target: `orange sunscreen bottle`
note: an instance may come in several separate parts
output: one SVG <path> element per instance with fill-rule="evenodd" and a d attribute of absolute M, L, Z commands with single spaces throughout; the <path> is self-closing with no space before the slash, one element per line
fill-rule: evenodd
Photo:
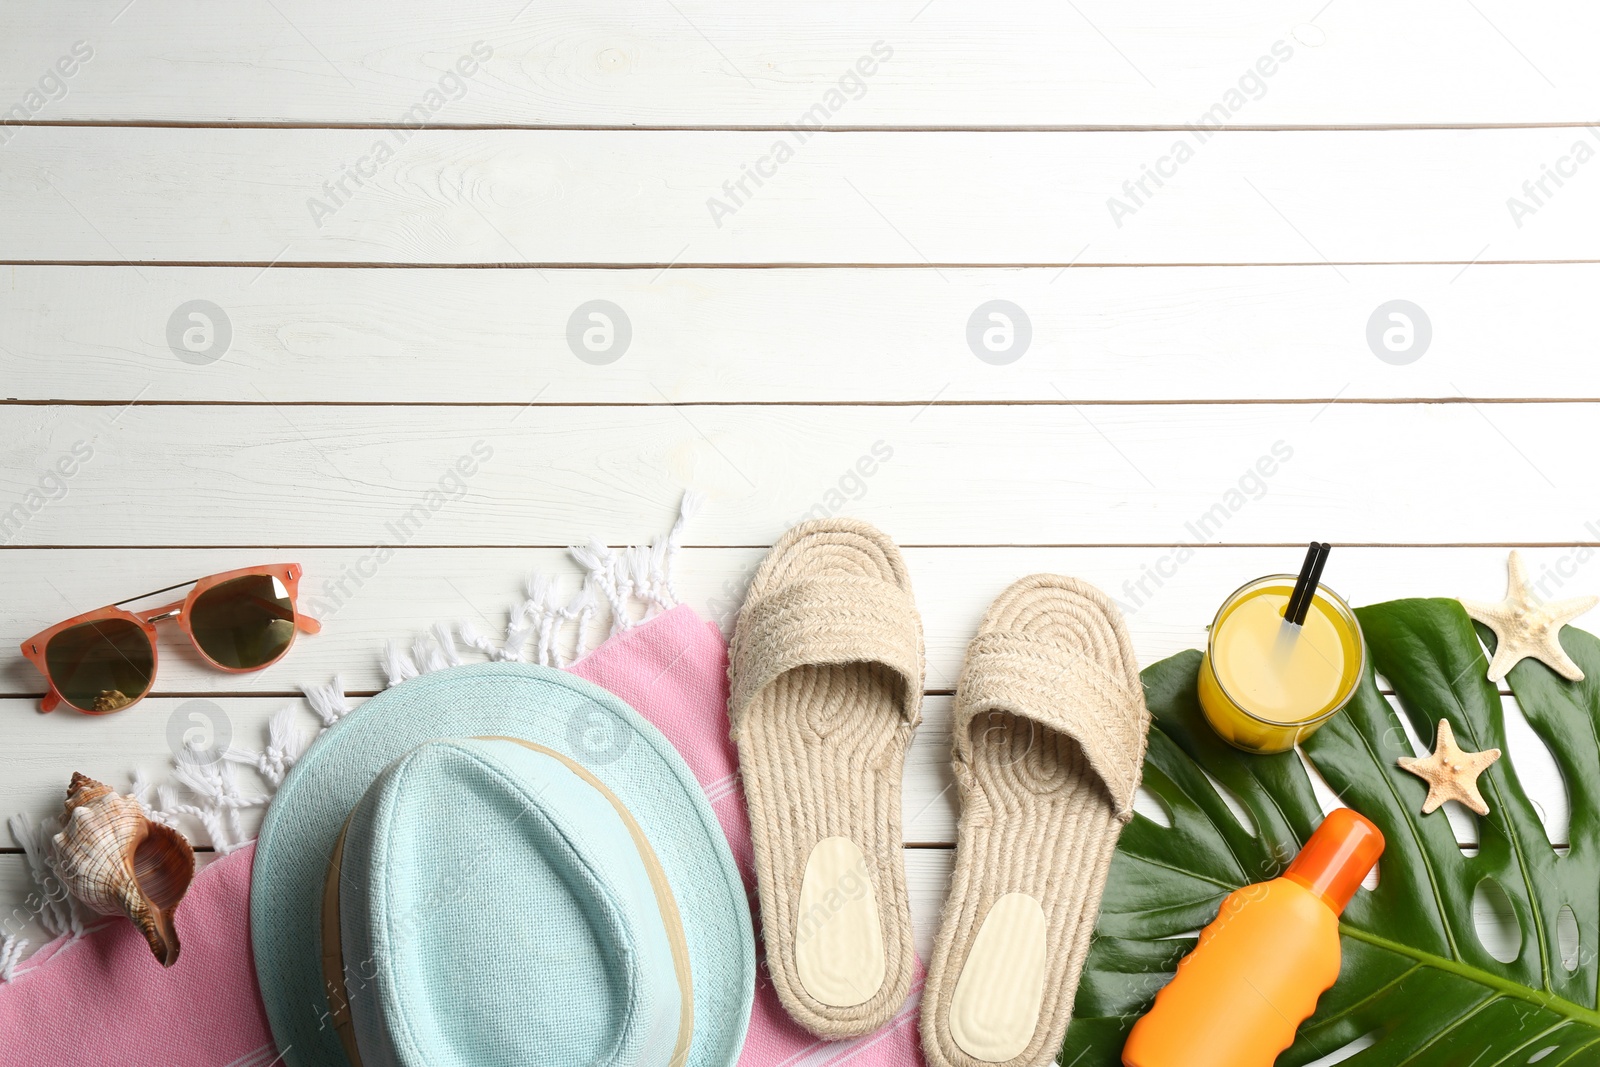
<path fill-rule="evenodd" d="M 1268 1067 L 1292 1044 L 1298 1025 L 1314 1012 L 1317 1000 L 1339 977 L 1341 955 L 1338 918 L 1384 850 L 1384 836 L 1370 821 L 1348 808 L 1334 811 L 1320 825 L 1282 877 L 1236 890 L 1224 900 L 1218 916 L 1200 935 L 1196 946 L 1180 963 L 1174 978 L 1157 996 L 1151 1010 L 1135 1024 L 1122 1053 L 1124 1067 Z"/>

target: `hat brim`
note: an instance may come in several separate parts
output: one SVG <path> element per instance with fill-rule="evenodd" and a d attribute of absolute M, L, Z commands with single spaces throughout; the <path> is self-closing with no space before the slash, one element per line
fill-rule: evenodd
<path fill-rule="evenodd" d="M 342 824 L 371 782 L 390 762 L 424 742 L 442 737 L 511 736 L 550 747 L 584 764 L 624 802 L 652 843 L 677 901 L 688 946 L 695 1017 L 687 1067 L 726 1067 L 737 1062 L 749 1020 L 755 981 L 754 939 L 747 896 L 723 832 L 693 775 L 663 734 L 609 692 L 562 671 L 527 664 L 497 663 L 457 667 L 424 675 L 373 697 L 325 732 L 293 768 L 270 806 L 257 844 L 251 890 L 251 934 L 259 986 L 275 1042 L 288 1066 L 348 1063 L 332 1024 L 322 971 L 320 921 L 325 874 Z"/>

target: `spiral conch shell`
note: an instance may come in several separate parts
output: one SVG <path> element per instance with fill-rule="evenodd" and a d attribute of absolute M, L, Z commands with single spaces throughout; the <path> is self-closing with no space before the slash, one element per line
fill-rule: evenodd
<path fill-rule="evenodd" d="M 148 819 L 135 799 L 117 794 L 102 783 L 75 772 L 65 801 L 66 827 L 54 837 L 56 867 L 68 892 L 96 912 L 109 915 L 124 914 L 135 923 L 163 967 L 171 967 L 177 960 L 180 948 L 173 915 L 193 879 L 195 864 L 193 848 L 178 831 Z"/>

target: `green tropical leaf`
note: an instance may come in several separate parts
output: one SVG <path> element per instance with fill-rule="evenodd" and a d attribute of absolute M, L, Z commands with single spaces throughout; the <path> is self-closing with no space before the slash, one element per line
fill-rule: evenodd
<path fill-rule="evenodd" d="M 1586 682 L 1569 683 L 1535 660 L 1523 660 L 1507 678 L 1529 724 L 1554 755 L 1571 801 L 1570 850 L 1558 855 L 1517 775 L 1513 751 L 1479 778 L 1491 815 L 1476 819 L 1478 852 L 1464 855 L 1443 812 L 1420 815 L 1427 785 L 1395 764 L 1412 747 L 1373 673 L 1385 677 L 1416 734 L 1431 744 L 1439 718 L 1449 719 L 1463 748 L 1508 750 L 1500 695 L 1485 677 L 1493 633 L 1472 623 L 1454 599 L 1401 600 L 1357 610 L 1370 652 L 1367 673 L 1349 707 L 1303 745 L 1305 755 L 1340 799 L 1377 823 L 1388 839 L 1376 890 L 1360 892 L 1341 919 L 1343 971 L 1277 1067 L 1300 1067 L 1360 1042 L 1349 1067 L 1490 1067 L 1531 1064 L 1552 1067 L 1600 1065 L 1600 640 L 1569 626 L 1561 643 L 1586 674 Z M 1191 650 L 1151 666 L 1142 673 L 1154 725 L 1143 780 L 1169 812 L 1171 827 L 1137 816 L 1121 837 L 1060 1063 L 1065 1067 L 1116 1067 L 1128 1032 L 1231 890 L 1279 874 L 1323 817 L 1308 775 L 1296 755 L 1246 756 L 1217 739 L 1200 715 L 1195 686 L 1201 654 Z M 1478 935 L 1472 916 L 1473 895 L 1486 880 L 1503 890 L 1522 934 L 1520 953 L 1509 963 L 1495 959 Z M 1578 948 L 1563 960 L 1560 935 L 1563 908 L 1576 923 Z M 1211 779 L 1232 795 L 1255 825 L 1243 826 Z"/>

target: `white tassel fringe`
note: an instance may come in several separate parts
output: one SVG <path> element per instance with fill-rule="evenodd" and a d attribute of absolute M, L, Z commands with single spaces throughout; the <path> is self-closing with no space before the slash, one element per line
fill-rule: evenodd
<path fill-rule="evenodd" d="M 609 611 L 609 637 L 625 632 L 679 603 L 672 579 L 685 525 L 704 502 L 699 492 L 685 490 L 671 531 L 647 545 L 614 550 L 596 540 L 567 551 L 586 572 L 577 592 L 563 600 L 551 575 L 536 574 L 528 580 L 525 599 L 510 611 L 504 637 L 497 640 L 468 623 L 436 624 L 407 648 L 392 640 L 385 644 L 381 664 L 389 686 L 464 662 L 457 641 L 493 661 L 527 662 L 560 668 L 589 653 L 598 612 Z M 141 770 L 134 772 L 130 792 L 153 820 L 176 827 L 184 816 L 197 822 L 218 854 L 227 854 L 249 843 L 240 814 L 246 809 L 265 808 L 291 768 L 321 733 L 353 710 L 339 675 L 328 685 L 303 685 L 304 700 L 320 721 L 320 728 L 310 732 L 297 721 L 297 705 L 285 705 L 269 722 L 265 749 L 259 752 L 230 747 L 216 760 L 201 759 L 199 752 L 186 752 L 173 759 L 175 783 L 152 785 Z M 90 922 L 100 921 L 66 893 L 55 869 L 51 840 L 60 827 L 59 817 L 35 823 L 24 813 L 9 818 L 10 833 L 25 853 L 36 890 L 12 918 L 35 919 L 52 935 L 80 938 Z M 0 936 L 0 984 L 15 979 L 31 943 L 16 932 Z M 243 793 L 233 766 L 251 767 L 268 786 L 265 793 Z"/>

